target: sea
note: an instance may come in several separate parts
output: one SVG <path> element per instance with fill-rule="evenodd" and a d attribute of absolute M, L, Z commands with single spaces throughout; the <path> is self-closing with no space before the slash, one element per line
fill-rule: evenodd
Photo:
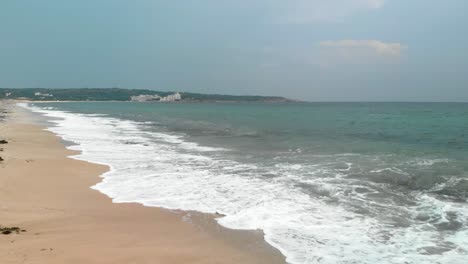
<path fill-rule="evenodd" d="M 48 129 L 72 144 L 68 148 L 82 151 L 73 158 L 109 165 L 111 170 L 103 175 L 101 182 L 91 187 L 112 198 L 114 203 L 135 202 L 150 206 L 223 214 L 217 220 L 220 225 L 231 229 L 263 230 L 266 241 L 285 255 L 288 263 L 351 263 L 380 264 L 427 263 L 467 264 L 468 257 L 468 103 L 188 103 L 83 102 L 19 104 L 44 116 L 48 121 Z"/>

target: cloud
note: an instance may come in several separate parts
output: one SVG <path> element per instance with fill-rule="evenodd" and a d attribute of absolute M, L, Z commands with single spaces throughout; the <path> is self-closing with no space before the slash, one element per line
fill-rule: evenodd
<path fill-rule="evenodd" d="M 345 18 L 357 13 L 369 10 L 375 10 L 383 7 L 386 0 L 287 0 L 289 1 L 280 0 L 270 1 L 269 4 L 273 6 L 277 9 L 279 21 L 285 23 L 289 23 L 304 24 L 318 22 L 342 22 Z"/>
<path fill-rule="evenodd" d="M 404 56 L 407 49 L 407 47 L 400 43 L 389 43 L 377 40 L 358 40 L 346 39 L 348 40 L 324 41 L 317 44 L 308 58 L 311 64 L 324 68 L 347 66 L 366 66 L 386 65 L 399 63 Z"/>
<path fill-rule="evenodd" d="M 377 40 L 352 40 L 323 41 L 318 44 L 323 49 L 329 49 L 339 53 L 345 56 L 357 56 L 361 54 L 373 54 L 381 56 L 396 57 L 401 56 L 404 50 L 406 50 L 406 46 L 399 43 L 387 43 Z"/>
<path fill-rule="evenodd" d="M 331 40 L 318 42 L 312 45 L 297 44 L 295 45 L 285 45 L 267 46 L 255 48 L 235 49 L 239 56 L 236 57 L 238 61 L 247 64 L 253 63 L 262 69 L 285 68 L 289 68 L 293 67 L 307 69 L 341 69 L 345 68 L 353 70 L 375 68 L 385 66 L 397 66 L 406 61 L 408 47 L 402 43 L 394 42 L 386 42 L 378 40 L 367 40 L 346 39 L 342 40 Z"/>

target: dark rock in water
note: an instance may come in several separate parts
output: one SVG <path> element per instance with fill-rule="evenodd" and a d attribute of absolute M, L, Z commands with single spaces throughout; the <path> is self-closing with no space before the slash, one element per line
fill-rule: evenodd
<path fill-rule="evenodd" d="M 8 144 L 8 141 L 4 140 L 0 140 L 0 144 Z"/>
<path fill-rule="evenodd" d="M 3 161 L 5 160 L 1 157 L 0 158 L 0 162 Z"/>

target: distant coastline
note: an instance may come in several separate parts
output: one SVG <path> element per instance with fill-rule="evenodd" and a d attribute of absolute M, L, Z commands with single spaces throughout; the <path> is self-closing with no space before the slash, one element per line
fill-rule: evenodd
<path fill-rule="evenodd" d="M 184 92 L 175 92 L 159 91 L 144 89 L 101 88 L 73 88 L 61 89 L 39 88 L 0 88 L 0 99 L 9 99 L 35 101 L 119 101 L 152 102 L 293 102 L 297 101 L 283 97 L 277 96 L 262 96 L 240 95 L 207 94 Z"/>

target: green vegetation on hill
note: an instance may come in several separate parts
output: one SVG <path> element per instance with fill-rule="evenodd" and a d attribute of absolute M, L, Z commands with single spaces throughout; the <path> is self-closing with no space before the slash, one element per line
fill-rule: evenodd
<path fill-rule="evenodd" d="M 57 89 L 35 88 L 26 88 L 22 89 L 0 89 L 0 98 L 9 98 L 14 99 L 23 98 L 31 100 L 49 100 L 72 101 L 125 101 L 129 100 L 131 96 L 142 94 L 156 94 L 156 91 L 144 90 L 135 90 L 114 88 L 106 89 L 90 89 L 86 88 L 78 89 Z"/>
<path fill-rule="evenodd" d="M 111 101 L 129 101 L 131 96 L 144 95 L 153 95 L 166 96 L 175 92 L 165 92 L 152 90 L 138 89 L 104 88 L 90 88 L 68 89 L 29 88 L 14 89 L 10 88 L 0 88 L 0 99 L 23 99 L 41 101 Z M 253 102 L 257 101 L 280 102 L 290 101 L 282 97 L 268 96 L 237 96 L 229 95 L 207 94 L 191 93 L 181 92 L 183 102 L 184 101 L 246 101 Z"/>
<path fill-rule="evenodd" d="M 182 92 L 181 94 L 183 100 L 204 101 L 246 101 L 250 102 L 261 101 L 276 102 L 276 101 L 280 102 L 291 101 L 283 97 L 271 96 L 250 96 L 246 95 L 242 96 L 227 95 L 213 94 L 204 94 L 194 93 Z"/>

